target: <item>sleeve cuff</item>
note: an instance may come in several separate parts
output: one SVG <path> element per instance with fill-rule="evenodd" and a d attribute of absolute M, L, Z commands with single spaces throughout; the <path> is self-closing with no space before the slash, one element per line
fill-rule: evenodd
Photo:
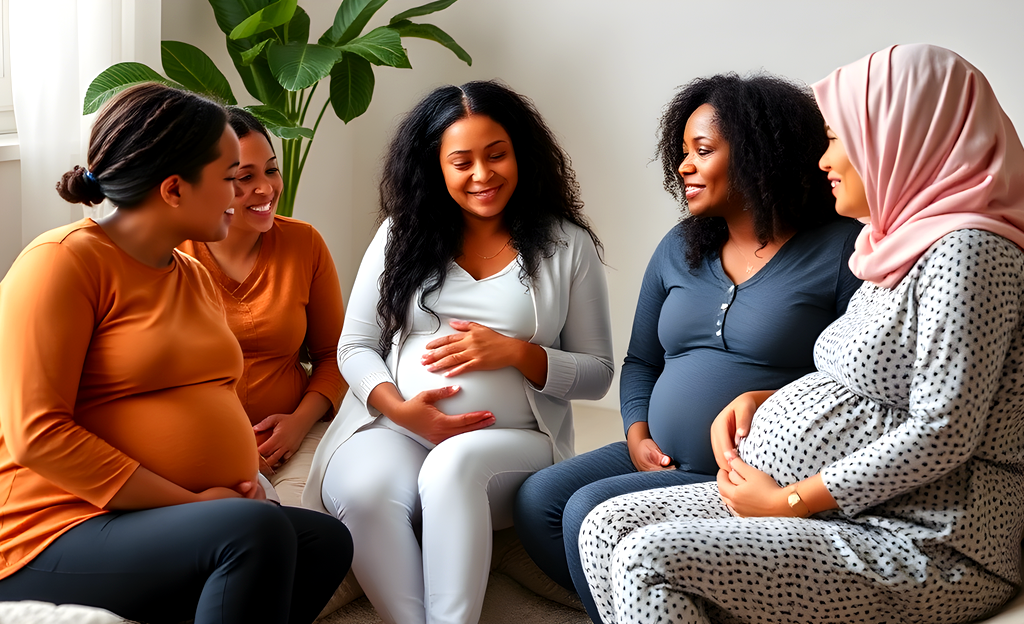
<path fill-rule="evenodd" d="M 638 422 L 646 422 L 647 419 L 638 415 L 629 415 L 623 414 L 622 417 L 623 419 L 624 435 L 628 433 L 629 428 L 634 424 Z"/>
<path fill-rule="evenodd" d="M 542 346 L 547 355 L 547 375 L 543 388 L 536 388 L 530 381 L 526 382 L 536 390 L 546 395 L 564 399 L 568 396 L 575 384 L 577 378 L 578 366 L 575 357 L 570 353 Z"/>

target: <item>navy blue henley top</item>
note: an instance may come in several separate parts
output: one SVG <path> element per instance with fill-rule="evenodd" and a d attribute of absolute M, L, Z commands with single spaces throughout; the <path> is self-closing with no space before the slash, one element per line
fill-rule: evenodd
<path fill-rule="evenodd" d="M 737 287 L 724 272 L 719 257 L 707 258 L 694 273 L 687 265 L 680 226 L 676 226 L 661 241 L 645 271 L 620 382 L 621 411 L 626 431 L 635 422 L 648 421 L 652 438 L 680 469 L 711 475 L 718 471 L 710 443 L 710 427 L 717 414 L 738 395 L 750 390 L 773 390 L 815 370 L 812 351 L 817 335 L 844 312 L 850 298 L 860 284 L 847 265 L 862 224 L 844 219 L 793 235 L 761 270 Z"/>

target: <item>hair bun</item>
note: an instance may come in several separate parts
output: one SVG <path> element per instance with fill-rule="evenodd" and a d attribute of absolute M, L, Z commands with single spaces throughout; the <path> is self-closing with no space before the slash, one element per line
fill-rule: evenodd
<path fill-rule="evenodd" d="M 101 203 L 106 197 L 103 192 L 101 184 L 94 174 L 90 173 L 86 168 L 76 165 L 73 169 L 65 173 L 56 185 L 57 192 L 65 200 L 72 203 L 80 203 L 90 206 Z"/>

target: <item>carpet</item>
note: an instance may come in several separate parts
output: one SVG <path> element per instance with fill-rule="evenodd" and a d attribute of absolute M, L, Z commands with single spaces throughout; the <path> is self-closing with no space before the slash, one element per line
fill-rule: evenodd
<path fill-rule="evenodd" d="M 494 571 L 490 576 L 480 621 L 480 624 L 590 624 L 590 619 L 585 613 L 546 599 L 526 589 L 505 575 Z M 383 624 L 381 620 L 365 596 L 345 605 L 333 613 L 319 620 L 316 624 Z"/>

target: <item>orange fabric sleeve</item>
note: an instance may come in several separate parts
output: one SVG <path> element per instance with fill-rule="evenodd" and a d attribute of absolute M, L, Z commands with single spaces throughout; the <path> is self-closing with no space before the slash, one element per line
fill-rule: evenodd
<path fill-rule="evenodd" d="M 3 441 L 12 461 L 95 506 L 102 508 L 127 480 L 140 464 L 75 422 L 73 415 L 82 369 L 97 320 L 104 313 L 96 297 L 95 276 L 85 271 L 72 251 L 62 245 L 50 243 L 26 250 L 0 285 L 0 364 L 0 429 Z"/>
<path fill-rule="evenodd" d="M 344 312 L 341 291 L 335 264 L 326 243 L 318 232 L 310 227 L 311 236 L 310 247 L 313 251 L 313 277 L 309 290 L 309 302 L 306 307 L 307 327 L 305 342 L 312 363 L 312 371 L 307 392 L 316 391 L 323 395 L 332 403 L 334 413 L 338 410 L 347 385 L 340 373 L 337 361 L 337 347 L 342 329 Z"/>

